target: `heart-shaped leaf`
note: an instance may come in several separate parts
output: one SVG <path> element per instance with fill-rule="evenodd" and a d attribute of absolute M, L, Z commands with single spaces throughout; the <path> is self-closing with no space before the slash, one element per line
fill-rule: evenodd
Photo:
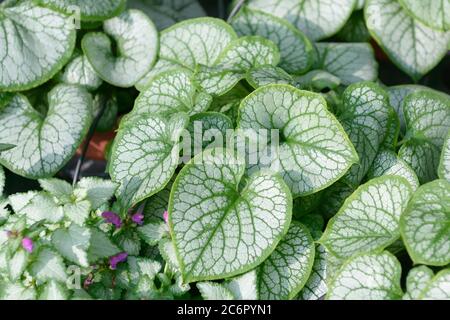
<path fill-rule="evenodd" d="M 280 67 L 290 73 L 302 73 L 306 71 L 311 67 L 313 60 L 313 48 L 311 43 L 305 35 L 285 20 L 264 12 L 257 10 L 253 10 L 245 7 L 232 19 L 231 24 L 239 36 L 254 35 L 259 35 L 275 43 L 279 47 L 281 59 L 280 62 Z"/>
<path fill-rule="evenodd" d="M 212 67 L 202 66 L 196 73 L 196 78 L 199 80 L 201 87 L 205 89 L 208 93 L 219 96 L 231 90 L 240 80 L 244 78 L 249 69 L 264 65 L 270 65 L 275 66 L 279 63 L 280 57 L 278 48 L 273 42 L 259 36 L 245 36 L 231 42 L 220 55 Z"/>
<path fill-rule="evenodd" d="M 250 0 L 249 3 L 250 8 L 259 9 L 285 19 L 294 24 L 298 29 L 303 31 L 312 41 L 317 41 L 331 36 L 341 29 L 350 16 L 356 3 L 356 0 L 343 0 L 338 2 L 327 0 Z"/>
<path fill-rule="evenodd" d="M 207 14 L 197 0 L 155 0 L 128 0 L 127 2 L 129 7 L 141 10 L 149 16 L 160 31 L 178 22 L 189 19 L 205 16 Z"/>
<path fill-rule="evenodd" d="M 420 187 L 413 196 L 405 212 L 402 214 L 400 222 L 400 230 L 406 247 L 410 256 L 415 263 L 421 263 L 429 265 L 444 266 L 450 263 L 450 252 L 449 248 L 450 230 L 449 222 L 450 212 L 450 183 L 445 180 L 436 180 Z"/>
<path fill-rule="evenodd" d="M 208 17 L 206 18 L 199 18 L 187 20 L 176 24 L 168 28 L 161 32 L 159 57 L 164 59 L 175 62 L 183 66 L 193 69 L 200 64 L 207 66 L 212 66 L 215 62 L 221 53 L 231 41 L 238 38 L 232 27 L 222 20 Z"/>
<path fill-rule="evenodd" d="M 414 169 L 421 183 L 425 183 L 433 180 L 437 178 L 437 171 L 440 159 L 441 152 L 446 136 L 450 129 L 450 98 L 441 94 L 425 91 L 427 92 L 416 92 L 409 95 L 405 100 L 403 105 L 403 109 L 405 116 L 407 130 L 402 147 L 399 151 L 399 156 Z"/>
<path fill-rule="evenodd" d="M 419 299 L 420 294 L 421 294 L 432 279 L 434 275 L 433 271 L 429 268 L 425 266 L 420 266 L 414 268 L 410 270 L 407 276 L 406 285 L 407 291 L 403 297 L 404 300 L 415 300 Z"/>
<path fill-rule="evenodd" d="M 375 59 L 372 47 L 366 43 L 318 43 L 315 45 L 316 51 L 315 60 L 313 68 L 324 70 L 338 77 L 344 85 L 348 85 L 352 83 L 363 81 L 373 81 L 377 79 L 378 73 L 378 65 Z"/>
<path fill-rule="evenodd" d="M 158 51 L 158 34 L 156 28 L 148 17 L 140 11 L 131 9 L 114 18 L 107 20 L 103 23 L 103 29 L 104 33 L 98 32 L 89 33 L 84 36 L 82 40 L 82 48 L 90 63 L 102 79 L 109 83 L 119 87 L 130 87 L 136 84 L 150 69 L 153 65 L 156 59 Z M 117 44 L 117 53 L 113 52 L 111 37 Z"/>
<path fill-rule="evenodd" d="M 282 300 L 291 299 L 296 296 L 303 287 L 308 279 L 314 262 L 315 248 L 314 242 L 307 228 L 297 222 L 292 222 L 288 232 L 278 245 L 274 251 L 257 269 L 259 298 L 263 300 Z"/>
<path fill-rule="evenodd" d="M 295 86 L 295 81 L 293 77 L 280 68 L 268 65 L 269 66 L 262 66 L 253 68 L 247 72 L 246 79 L 251 86 L 256 89 L 262 86 L 273 84 L 289 84 Z"/>
<path fill-rule="evenodd" d="M 117 15 L 124 9 L 126 0 L 33 0 L 41 5 L 46 6 L 52 9 L 68 14 L 79 14 L 82 21 L 102 21 Z"/>
<path fill-rule="evenodd" d="M 113 182 L 120 185 L 116 193 L 125 210 L 164 188 L 174 173 L 179 161 L 180 144 L 179 140 L 182 130 L 188 125 L 188 117 L 184 114 L 179 114 L 168 120 L 159 116 L 146 114 L 130 125 L 119 130 L 112 149 L 109 171 Z"/>
<path fill-rule="evenodd" d="M 449 300 L 450 296 L 448 288 L 450 284 L 450 269 L 444 269 L 434 276 L 430 282 L 425 288 L 419 296 L 419 299 L 430 300 Z"/>
<path fill-rule="evenodd" d="M 175 62 L 167 60 L 160 58 L 148 73 L 147 73 L 140 79 L 136 82 L 135 86 L 138 91 L 143 91 L 148 87 L 150 83 L 153 79 L 154 78 L 162 73 L 164 73 L 169 71 L 182 69 L 183 67 L 179 64 Z M 188 68 L 185 69 L 189 70 Z"/>
<path fill-rule="evenodd" d="M 241 104 L 238 122 L 238 129 L 251 130 L 257 135 L 266 134 L 266 138 L 271 136 L 270 129 L 279 130 L 280 140 L 278 151 L 270 155 L 270 166 L 281 174 L 293 193 L 294 197 L 311 194 L 327 187 L 339 179 L 345 174 L 352 164 L 358 162 L 358 157 L 354 148 L 338 121 L 327 109 L 326 101 L 318 94 L 302 91 L 287 85 L 269 85 L 258 89 L 244 99 Z M 264 165 L 258 164 L 256 169 Z"/>
<path fill-rule="evenodd" d="M 447 0 L 430 0 L 426 1 L 420 0 L 399 0 L 402 6 L 412 15 L 423 23 L 431 28 L 446 31 L 450 31 L 450 2 Z"/>
<path fill-rule="evenodd" d="M 401 298 L 403 294 L 400 286 L 401 270 L 401 266 L 397 259 L 391 254 L 387 252 L 376 254 L 369 254 L 356 257 L 349 260 L 344 264 L 334 280 L 330 283 L 327 299 L 332 300 L 393 300 Z"/>
<path fill-rule="evenodd" d="M 80 54 L 76 54 L 72 59 L 66 66 L 61 76 L 61 81 L 67 84 L 79 85 L 84 86 L 89 90 L 96 90 L 101 85 L 103 81 L 97 74 L 89 62 L 86 56 Z"/>
<path fill-rule="evenodd" d="M 398 1 L 392 0 L 368 0 L 365 10 L 365 14 L 367 26 L 372 36 L 384 50 L 395 64 L 415 80 L 419 79 L 437 65 L 446 53 L 450 34 L 429 28 L 417 20 L 413 19 L 402 7 Z"/>
<path fill-rule="evenodd" d="M 382 176 L 387 175 L 394 175 L 399 176 L 405 178 L 409 182 L 412 189 L 414 191 L 420 186 L 417 176 L 412 168 L 404 161 L 399 158 L 394 152 L 387 150 L 381 150 L 378 154 L 374 160 L 371 167 L 368 172 L 367 177 L 368 181 L 373 178 Z"/>
<path fill-rule="evenodd" d="M 218 279 L 228 277 L 248 271 L 257 266 L 268 257 L 288 230 L 292 213 L 292 198 L 287 187 L 279 176 L 261 172 L 250 177 L 243 189 L 239 187 L 245 168 L 245 162 L 231 151 L 224 149 L 210 149 L 192 159 L 180 172 L 173 185 L 169 205 L 169 224 L 175 245 L 183 276 L 184 282 Z"/>
<path fill-rule="evenodd" d="M 189 115 L 193 115 L 207 110 L 212 102 L 212 97 L 201 89 L 196 83 L 192 74 L 189 70 L 177 69 L 179 70 L 165 72 L 155 77 L 144 91 L 143 90 L 136 100 L 132 115 L 140 117 L 144 113 L 156 114 L 167 117 L 180 112 L 184 112 Z"/>
<path fill-rule="evenodd" d="M 361 181 L 369 169 L 378 152 L 380 146 L 386 136 L 390 109 L 388 97 L 385 91 L 377 85 L 372 83 L 361 83 L 349 86 L 345 91 L 342 97 L 342 104 L 338 105 L 337 110 L 337 116 L 342 124 L 359 155 L 359 163 L 354 165 L 344 177 L 343 181 L 354 187 L 358 186 Z"/>
<path fill-rule="evenodd" d="M 441 154 L 441 158 L 438 170 L 438 174 L 441 179 L 445 179 L 450 182 L 450 130 L 449 133 L 444 143 Z"/>
<path fill-rule="evenodd" d="M 22 1 L 15 6 L 4 6 L 8 1 L 0 5 L 0 47 L 1 62 L 0 67 L 0 91 L 16 91 L 34 88 L 52 78 L 69 60 L 75 47 L 76 31 L 68 16 L 35 5 L 28 1 Z"/>
<path fill-rule="evenodd" d="M 405 209 L 411 196 L 412 192 L 411 186 L 404 178 L 395 176 L 383 176 L 372 180 L 361 186 L 349 197 L 336 215 L 330 220 L 322 237 L 319 241 L 333 254 L 340 258 L 347 258 L 359 253 L 368 252 L 385 248 L 399 238 L 400 234 L 399 225 L 400 216 Z"/>
<path fill-rule="evenodd" d="M 31 178 L 50 177 L 57 173 L 72 157 L 87 132 L 92 120 L 92 100 L 88 92 L 78 86 L 58 85 L 48 95 L 49 108 L 45 116 L 32 107 L 27 98 L 20 94 L 16 94 L 9 104 L 0 112 L 0 140 L 17 146 L 13 149 L 0 153 L 0 163 L 15 173 Z"/>

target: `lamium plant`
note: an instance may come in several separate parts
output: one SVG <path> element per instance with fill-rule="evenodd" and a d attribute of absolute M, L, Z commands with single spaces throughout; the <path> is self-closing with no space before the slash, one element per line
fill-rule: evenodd
<path fill-rule="evenodd" d="M 450 46 L 450 3 L 446 0 L 319 0 L 265 0 L 231 1 L 228 20 L 209 16 L 198 0 L 7 0 L 0 3 L 0 299 L 97 299 L 108 300 L 131 299 L 307 300 L 332 299 L 450 299 L 450 87 L 427 85 L 431 70 L 439 71 Z M 85 172 L 89 149 L 98 132 L 109 133 L 99 171 Z M 385 81 L 386 64 L 412 81 Z"/>

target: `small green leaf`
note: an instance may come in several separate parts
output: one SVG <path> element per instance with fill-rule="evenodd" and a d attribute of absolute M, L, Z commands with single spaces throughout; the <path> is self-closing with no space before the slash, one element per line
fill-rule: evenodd
<path fill-rule="evenodd" d="M 169 181 L 167 185 L 160 191 L 147 199 L 145 205 L 143 212 L 145 216 L 154 217 L 164 219 L 164 212 L 168 210 L 168 205 L 170 193 L 172 186 L 173 181 Z"/>
<path fill-rule="evenodd" d="M 12 149 L 16 147 L 16 145 L 10 144 L 0 143 L 0 152 L 7 151 Z"/>
<path fill-rule="evenodd" d="M 322 244 L 333 254 L 340 258 L 347 258 L 359 253 L 374 251 L 383 249 L 400 237 L 399 224 L 400 215 L 405 210 L 412 193 L 412 190 L 409 184 L 404 178 L 395 176 L 384 176 L 376 178 L 361 186 L 349 197 L 336 215 L 330 220 L 322 237 L 319 241 Z"/>
<path fill-rule="evenodd" d="M 450 31 L 450 3 L 446 0 L 430 0 L 426 1 L 420 0 L 399 0 L 400 3 L 412 16 L 431 28 L 440 30 L 445 31 Z"/>
<path fill-rule="evenodd" d="M 257 10 L 253 10 L 245 7 L 232 19 L 231 24 L 239 36 L 254 35 L 258 35 L 270 40 L 276 44 L 280 50 L 281 59 L 280 63 L 280 67 L 290 73 L 302 73 L 306 71 L 311 67 L 313 60 L 313 48 L 311 43 L 305 35 L 285 20 L 264 12 Z"/>
<path fill-rule="evenodd" d="M 442 149 L 440 163 L 438 169 L 438 174 L 441 179 L 445 179 L 450 182 L 450 130 L 449 133 L 446 138 Z"/>
<path fill-rule="evenodd" d="M 90 229 L 91 235 L 90 240 L 90 244 L 88 252 L 88 258 L 90 262 L 95 262 L 101 259 L 113 256 L 117 254 L 121 251 L 108 237 L 105 233 L 96 229 L 92 228 Z"/>
<path fill-rule="evenodd" d="M 50 79 L 63 67 L 70 58 L 75 47 L 76 31 L 69 17 L 45 8 L 34 5 L 31 1 L 21 1 L 14 6 L 2 7 L 0 17 L 0 51 L 2 56 L 0 66 L 0 91 L 17 91 L 30 89 L 36 87 Z"/>
<path fill-rule="evenodd" d="M 375 84 L 366 82 L 351 85 L 345 91 L 342 98 L 343 102 L 337 109 L 337 117 L 341 122 L 349 137 L 358 152 L 359 158 L 359 163 L 354 165 L 344 177 L 343 181 L 354 187 L 357 187 L 369 169 L 378 152 L 379 148 L 387 134 L 387 127 L 390 111 L 390 107 L 387 94 L 383 89 Z"/>
<path fill-rule="evenodd" d="M 97 74 L 90 63 L 85 55 L 76 54 L 72 59 L 65 67 L 63 72 L 61 76 L 61 81 L 67 84 L 70 84 L 84 86 L 87 90 L 93 91 L 99 88 L 103 81 Z"/>
<path fill-rule="evenodd" d="M 394 0 L 368 0 L 365 10 L 365 14 L 367 26 L 372 36 L 388 55 L 395 64 L 415 80 L 417 80 L 434 68 L 447 52 L 447 47 L 450 37 L 450 33 L 447 33 L 429 28 L 417 20 L 408 15 L 407 11 L 403 9 L 399 2 Z"/>
<path fill-rule="evenodd" d="M 63 180 L 54 178 L 48 179 L 38 179 L 39 183 L 42 189 L 46 191 L 56 198 L 56 201 L 63 203 L 67 203 L 71 201 L 72 197 L 73 189 L 71 185 L 67 182 Z"/>
<path fill-rule="evenodd" d="M 141 248 L 141 243 L 140 239 L 138 235 L 134 230 L 130 229 L 123 231 L 116 236 L 114 238 L 114 242 L 121 248 L 130 255 L 138 256 L 140 252 Z"/>
<path fill-rule="evenodd" d="M 44 221 L 52 223 L 57 223 L 63 218 L 64 214 L 61 206 L 58 206 L 55 202 L 53 196 L 45 193 L 41 193 L 30 191 L 31 192 L 11 195 L 9 198 L 10 203 L 15 213 L 22 216 L 26 217 L 28 225 L 41 221 Z"/>
<path fill-rule="evenodd" d="M 404 143 L 399 152 L 399 156 L 413 168 L 422 184 L 433 180 L 437 178 L 437 171 L 440 159 L 441 151 L 446 137 L 450 129 L 450 98 L 437 93 L 425 91 L 412 93 L 405 100 L 403 106 L 407 129 Z"/>
<path fill-rule="evenodd" d="M 196 284 L 196 285 L 200 292 L 204 300 L 234 300 L 234 297 L 231 291 L 222 285 L 222 284 L 210 282 L 200 282 Z"/>
<path fill-rule="evenodd" d="M 92 211 L 97 209 L 108 202 L 113 196 L 116 189 L 117 189 L 117 185 L 111 181 L 95 177 L 84 177 L 77 183 L 75 191 L 77 193 L 86 192 L 86 199 L 90 202 Z"/>
<path fill-rule="evenodd" d="M 326 0 L 301 0 L 297 1 L 287 0 L 250 0 L 248 3 L 250 8 L 259 9 L 285 19 L 294 24 L 298 29 L 303 31 L 312 41 L 317 41 L 331 36 L 341 29 L 352 13 L 356 0 L 342 0 L 338 2 Z"/>
<path fill-rule="evenodd" d="M 78 86 L 58 85 L 48 95 L 49 107 L 47 113 L 43 115 L 33 108 L 26 97 L 20 94 L 16 94 L 9 104 L 0 113 L 0 127 L 4 129 L 0 130 L 0 141 L 17 145 L 14 149 L 0 153 L 0 163 L 12 171 L 28 178 L 40 178 L 53 176 L 70 160 L 87 132 L 92 120 L 92 100 L 88 92 Z"/>
<path fill-rule="evenodd" d="M 206 17 L 186 20 L 178 23 L 168 28 L 161 32 L 160 45 L 160 58 L 172 61 L 189 68 L 193 70 L 200 64 L 207 66 L 212 66 L 226 46 L 233 40 L 238 38 L 232 27 L 222 20 L 214 18 Z"/>
<path fill-rule="evenodd" d="M 137 231 L 142 240 L 144 240 L 148 245 L 152 246 L 157 245 L 164 236 L 168 234 L 168 230 L 167 226 L 165 222 L 161 220 L 152 220 L 144 225 L 137 228 Z"/>
<path fill-rule="evenodd" d="M 104 33 L 99 32 L 86 34 L 82 40 L 82 47 L 84 52 L 92 66 L 103 80 L 118 87 L 130 87 L 135 85 L 150 69 L 153 65 L 156 59 L 158 50 L 158 34 L 156 29 L 151 20 L 143 13 L 137 10 L 132 9 L 124 12 L 122 14 L 103 23 L 103 29 Z M 112 43 L 110 37 L 114 39 L 117 43 L 117 54 L 112 52 Z"/>
<path fill-rule="evenodd" d="M 62 284 L 52 280 L 45 284 L 41 290 L 41 291 L 38 297 L 39 300 L 65 300 L 69 297 L 69 293 L 66 287 Z"/>
<path fill-rule="evenodd" d="M 91 232 L 89 229 L 81 227 L 73 223 L 69 228 L 65 229 L 59 229 L 54 232 L 52 236 L 52 244 L 64 258 L 83 267 L 88 267 L 89 265 L 87 252 L 89 248 L 90 244 Z"/>
<path fill-rule="evenodd" d="M 269 85 L 258 89 L 246 97 L 241 103 L 238 121 L 238 129 L 252 130 L 258 135 L 266 134 L 267 138 L 271 136 L 270 130 L 278 130 L 280 137 L 278 152 L 270 155 L 269 164 L 273 170 L 279 171 L 290 188 L 294 197 L 307 195 L 324 189 L 339 179 L 345 174 L 352 164 L 358 162 L 358 157 L 354 148 L 340 124 L 332 114 L 328 111 L 326 101 L 318 94 L 300 90 L 287 85 Z M 258 169 L 264 165 L 260 164 L 251 169 Z"/>
<path fill-rule="evenodd" d="M 243 189 L 238 188 L 245 170 L 245 163 L 230 150 L 222 149 L 210 149 L 192 159 L 180 172 L 173 186 L 169 204 L 169 225 L 174 241 L 183 276 L 185 282 L 219 279 L 239 274 L 252 269 L 267 258 L 287 231 L 292 213 L 292 199 L 287 187 L 280 177 L 267 173 L 258 173 L 250 178 Z"/>
<path fill-rule="evenodd" d="M 330 284 L 327 299 L 332 300 L 393 300 L 401 298 L 403 294 L 400 286 L 401 270 L 401 265 L 395 257 L 389 253 L 384 252 L 377 254 L 368 254 L 356 257 L 349 260 L 345 263 L 332 283 Z"/>
<path fill-rule="evenodd" d="M 376 80 L 378 73 L 378 65 L 375 59 L 373 50 L 369 43 L 318 43 L 315 45 L 316 49 L 316 60 L 312 68 L 324 70 L 334 75 L 340 79 L 345 86 L 356 82 L 365 81 L 372 81 Z"/>
<path fill-rule="evenodd" d="M 415 300 L 419 299 L 420 293 L 423 292 L 426 287 L 431 280 L 433 278 L 434 274 L 432 270 L 425 266 L 420 266 L 414 268 L 410 270 L 407 276 L 406 284 L 407 290 L 403 298 L 405 300 Z"/>
<path fill-rule="evenodd" d="M 196 83 L 193 75 L 189 70 L 177 69 L 179 70 L 165 72 L 157 76 L 151 81 L 146 89 L 142 91 L 135 101 L 135 105 L 133 109 L 133 115 L 138 117 L 145 113 L 155 114 L 167 117 L 180 112 L 184 112 L 189 115 L 193 115 L 207 110 L 212 102 L 212 97 L 201 89 Z"/>
<path fill-rule="evenodd" d="M 450 211 L 450 183 L 445 180 L 437 180 L 421 186 L 413 196 L 407 207 L 406 211 L 402 214 L 400 222 L 400 230 L 408 252 L 414 262 L 430 265 L 439 266 L 444 266 L 450 263 L 450 227 L 449 223 Z"/>
<path fill-rule="evenodd" d="M 450 283 L 450 269 L 444 269 L 434 276 L 433 278 L 427 286 L 422 292 L 419 296 L 419 299 L 430 300 L 450 300 L 450 295 L 448 290 Z"/>
<path fill-rule="evenodd" d="M 111 157 L 111 163 L 109 169 L 112 180 L 116 183 L 120 185 L 116 193 L 123 205 L 129 207 L 149 197 L 164 188 L 171 178 L 178 166 L 180 146 L 179 138 L 183 129 L 188 123 L 188 119 L 185 114 L 175 115 L 172 119 L 167 120 L 159 116 L 151 115 L 147 115 L 140 118 L 132 125 L 121 129 L 115 139 Z"/>
<path fill-rule="evenodd" d="M 126 0 L 33 0 L 37 3 L 67 14 L 76 14 L 75 7 L 79 10 L 81 21 L 101 21 L 118 15 L 125 7 Z"/>
<path fill-rule="evenodd" d="M 296 296 L 305 284 L 309 277 L 314 263 L 315 247 L 314 242 L 308 230 L 301 224 L 297 222 L 292 222 L 288 232 L 278 245 L 275 250 L 257 269 L 259 298 L 263 300 L 280 300 L 291 299 Z"/>
<path fill-rule="evenodd" d="M 39 281 L 44 282 L 51 280 L 59 281 L 64 283 L 67 280 L 66 267 L 63 260 L 61 256 L 48 247 L 45 247 L 40 250 L 35 260 L 32 264 L 29 269 L 31 274 Z"/>
<path fill-rule="evenodd" d="M 369 180 L 373 178 L 382 176 L 387 175 L 394 175 L 399 176 L 405 178 L 409 182 L 414 192 L 419 186 L 419 182 L 417 177 L 413 169 L 404 161 L 399 158 L 394 152 L 387 150 L 383 150 L 378 153 L 371 166 L 366 177 Z"/>

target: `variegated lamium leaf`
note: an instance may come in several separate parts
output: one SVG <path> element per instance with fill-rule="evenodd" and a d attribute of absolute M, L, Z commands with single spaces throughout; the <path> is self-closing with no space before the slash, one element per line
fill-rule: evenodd
<path fill-rule="evenodd" d="M 240 80 L 244 78 L 246 74 L 250 69 L 267 65 L 276 66 L 280 60 L 280 54 L 277 46 L 271 41 L 259 36 L 245 36 L 231 42 L 224 50 L 218 58 L 212 67 L 202 66 L 196 73 L 196 77 L 200 83 L 200 86 L 209 93 L 218 96 L 222 95 L 231 90 Z"/>
<path fill-rule="evenodd" d="M 128 7 L 129 7 L 141 10 L 149 16 L 160 31 L 178 22 L 189 19 L 205 16 L 207 14 L 197 0 L 127 0 Z"/>
<path fill-rule="evenodd" d="M 313 266 L 315 253 L 315 247 L 314 242 L 307 228 L 296 221 L 292 222 L 288 232 L 278 245 L 274 251 L 257 269 L 257 281 L 259 298 L 263 300 L 282 300 L 291 299 L 295 297 L 303 287 L 308 279 Z"/>
<path fill-rule="evenodd" d="M 431 28 L 446 31 L 450 31 L 450 2 L 447 0 L 430 0 L 426 1 L 420 0 L 399 0 L 400 3 L 412 16 Z"/>
<path fill-rule="evenodd" d="M 259 172 L 248 179 L 245 186 L 240 186 L 245 170 L 245 162 L 231 151 L 224 149 L 209 149 L 191 160 L 180 172 L 173 185 L 169 205 L 169 224 L 175 245 L 183 276 L 185 282 L 226 278 L 251 270 L 260 264 L 269 256 L 286 233 L 290 224 L 292 212 L 292 198 L 288 188 L 280 177 L 271 173 Z"/>
<path fill-rule="evenodd" d="M 366 177 L 368 181 L 373 178 L 388 175 L 394 175 L 402 177 L 406 179 L 410 184 L 414 192 L 419 186 L 419 182 L 417 176 L 412 168 L 404 161 L 397 156 L 393 151 L 387 150 L 381 150 L 378 154 L 374 160 L 370 169 Z"/>
<path fill-rule="evenodd" d="M 305 33 L 312 41 L 317 41 L 331 36 L 341 29 L 350 16 L 356 3 L 356 0 L 343 0 L 339 1 L 329 0 L 248 0 L 249 8 L 259 9 L 287 20 L 294 24 L 297 28 Z"/>
<path fill-rule="evenodd" d="M 450 269 L 444 269 L 435 275 L 419 296 L 419 299 L 428 300 L 450 300 L 450 293 L 449 289 L 450 285 Z"/>
<path fill-rule="evenodd" d="M 344 85 L 348 85 L 352 83 L 363 81 L 373 81 L 377 79 L 378 73 L 378 65 L 375 59 L 372 47 L 367 43 L 317 43 L 315 46 L 315 61 L 313 65 L 314 69 L 324 70 L 339 78 Z"/>
<path fill-rule="evenodd" d="M 112 181 L 120 185 L 116 193 L 119 200 L 125 210 L 161 190 L 169 181 L 174 173 L 179 161 L 180 143 L 180 138 L 182 131 L 187 125 L 189 121 L 187 115 L 180 113 L 169 119 L 156 115 L 147 114 L 134 120 L 130 125 L 121 128 L 114 142 L 109 169 Z"/>
<path fill-rule="evenodd" d="M 412 193 L 412 189 L 407 180 L 401 177 L 393 176 L 384 176 L 371 180 L 357 189 L 345 202 L 337 214 L 330 220 L 322 237 L 319 241 L 322 244 L 334 255 L 340 258 L 346 258 L 361 253 L 384 249 L 400 237 L 399 222 L 401 214 L 406 208 Z"/>
<path fill-rule="evenodd" d="M 160 58 L 174 62 L 191 69 L 193 72 L 199 64 L 207 66 L 212 66 L 216 61 L 219 56 L 232 40 L 237 39 L 237 35 L 230 25 L 219 19 L 207 17 L 203 18 L 197 18 L 184 21 L 176 24 L 162 31 L 160 39 Z"/>
<path fill-rule="evenodd" d="M 450 263 L 450 192 L 450 183 L 445 180 L 436 180 L 420 187 L 413 196 L 405 212 L 402 214 L 400 222 L 400 229 L 405 245 L 410 256 L 415 263 L 437 266 L 444 266 Z"/>
<path fill-rule="evenodd" d="M 401 266 L 396 257 L 387 252 L 375 254 L 369 254 L 358 256 L 347 261 L 342 267 L 335 278 L 330 284 L 327 299 L 332 300 L 395 300 L 401 298 L 403 294 L 400 284 L 401 272 Z"/>
<path fill-rule="evenodd" d="M 386 92 L 376 84 L 367 82 L 350 85 L 344 92 L 342 98 L 342 103 L 337 106 L 337 117 L 342 124 L 359 155 L 359 163 L 352 166 L 350 170 L 344 177 L 344 181 L 353 187 L 357 187 L 369 169 L 378 152 L 380 146 L 387 134 L 387 127 L 389 115 L 391 109 Z"/>
<path fill-rule="evenodd" d="M 272 129 L 279 130 L 279 147 L 272 148 L 270 140 L 266 149 L 275 149 L 264 162 L 268 162 L 271 169 L 280 173 L 290 188 L 294 197 L 308 195 L 324 189 L 342 177 L 353 164 L 358 162 L 358 157 L 354 148 L 337 119 L 328 111 L 325 100 L 318 94 L 300 90 L 288 85 L 268 85 L 258 89 L 244 99 L 241 104 L 238 121 L 238 128 L 251 131 L 260 136 L 265 135 L 270 138 Z M 267 165 L 266 164 L 250 164 L 253 170 Z M 260 150 L 258 160 L 261 160 L 261 153 L 266 154 L 266 150 Z"/>
<path fill-rule="evenodd" d="M 313 48 L 311 43 L 305 35 L 285 20 L 264 12 L 257 10 L 253 10 L 245 7 L 232 19 L 231 24 L 239 36 L 254 35 L 259 35 L 275 43 L 279 47 L 281 59 L 279 66 L 290 73 L 302 73 L 306 71 L 311 67 L 313 60 Z"/>
<path fill-rule="evenodd" d="M 79 14 L 82 21 L 102 21 L 117 15 L 124 9 L 127 0 L 32 0 L 42 5 L 46 6 L 54 10 L 73 15 Z"/>
<path fill-rule="evenodd" d="M 118 16 L 108 20 L 103 23 L 103 32 L 94 32 L 86 34 L 82 40 L 82 47 L 84 52 L 92 66 L 103 80 L 113 85 L 120 87 L 130 87 L 136 84 L 152 67 L 156 59 L 159 47 L 157 30 L 153 23 L 145 14 L 138 10 L 130 9 Z M 117 53 L 113 52 L 112 41 L 116 41 Z"/>
<path fill-rule="evenodd" d="M 69 17 L 46 8 L 37 6 L 28 1 L 23 1 L 14 6 L 17 1 L 7 1 L 0 4 L 0 91 L 15 91 L 24 90 L 36 87 L 53 77 L 69 60 L 75 47 L 76 33 L 75 28 Z"/>
<path fill-rule="evenodd" d="M 441 179 L 445 179 L 450 182 L 450 130 L 449 132 L 443 146 L 441 154 L 441 158 L 438 170 L 438 174 Z"/>
<path fill-rule="evenodd" d="M 157 114 L 163 116 L 170 116 L 179 112 L 184 112 L 191 116 L 198 113 L 206 111 L 209 107 L 212 101 L 212 97 L 201 89 L 195 81 L 194 77 L 190 71 L 181 69 L 178 70 L 165 72 L 155 77 L 144 91 L 143 90 L 136 100 L 133 112 L 133 117 L 141 115 L 145 113 Z"/>
<path fill-rule="evenodd" d="M 407 276 L 406 285 L 406 292 L 404 296 L 403 295 L 403 300 L 415 300 L 419 299 L 420 294 L 422 293 L 431 280 L 433 278 L 434 274 L 432 270 L 426 266 L 420 266 L 414 268 L 410 270 Z"/>
<path fill-rule="evenodd" d="M 20 94 L 16 94 L 7 106 L 0 111 L 0 140 L 17 146 L 13 149 L 0 153 L 0 163 L 12 171 L 25 177 L 32 178 L 50 177 L 57 173 L 71 158 L 87 132 L 92 120 L 92 99 L 86 90 L 78 86 L 64 85 L 57 85 L 48 95 L 48 112 L 44 115 L 32 107 L 26 97 Z"/>
<path fill-rule="evenodd" d="M 399 152 L 399 156 L 414 169 L 421 183 L 425 183 L 433 180 L 437 178 L 437 170 L 439 165 L 442 148 L 446 137 L 450 129 L 450 97 L 432 92 L 415 92 L 406 97 L 403 104 L 403 108 L 407 129 L 403 144 Z"/>
<path fill-rule="evenodd" d="M 410 16 L 406 10 L 404 10 L 399 2 L 394 0 L 368 0 L 365 10 L 365 14 L 367 26 L 372 36 L 384 50 L 395 64 L 415 80 L 417 80 L 434 68 L 444 56 L 446 54 L 450 37 L 450 33 L 432 29 L 426 26 L 419 21 Z"/>
<path fill-rule="evenodd" d="M 71 61 L 65 66 L 64 71 L 61 76 L 61 81 L 67 84 L 79 85 L 85 87 L 89 90 L 93 91 L 99 88 L 103 81 L 97 74 L 89 62 L 86 56 L 79 54 L 75 54 Z"/>

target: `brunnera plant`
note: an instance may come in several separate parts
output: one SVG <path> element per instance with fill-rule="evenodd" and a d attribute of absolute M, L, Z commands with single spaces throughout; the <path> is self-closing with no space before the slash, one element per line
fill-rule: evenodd
<path fill-rule="evenodd" d="M 450 98 L 447 94 L 416 83 L 385 86 L 378 77 L 378 65 L 370 39 L 379 45 L 393 63 L 416 82 L 436 66 L 449 49 L 450 20 L 446 1 L 386 0 L 258 0 L 238 1 L 228 21 L 208 16 L 197 0 L 6 0 L 0 4 L 0 96 L 0 299 L 368 299 L 450 299 L 450 226 Z M 96 131 L 116 132 L 105 151 L 106 171 L 80 178 L 87 147 Z M 39 187 L 11 192 L 19 176 L 37 181 Z"/>

